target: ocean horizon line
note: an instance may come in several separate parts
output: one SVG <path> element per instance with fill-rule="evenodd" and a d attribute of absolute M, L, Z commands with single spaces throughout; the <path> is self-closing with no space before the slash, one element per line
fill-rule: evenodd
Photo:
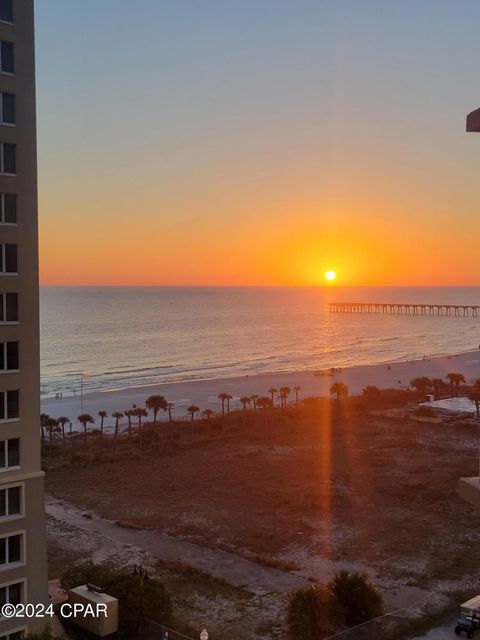
<path fill-rule="evenodd" d="M 439 284 L 435 285 L 425 284 L 427 285 L 419 284 L 414 285 L 404 284 L 375 284 L 371 285 L 357 284 L 353 285 L 341 284 L 298 284 L 294 285 L 282 284 L 173 284 L 45 284 L 41 283 L 39 288 L 49 288 L 53 289 L 68 288 L 84 289 L 89 288 L 142 288 L 151 289 L 160 288 L 171 289 L 175 288 L 214 289 L 248 289 L 252 288 L 261 289 L 323 289 L 331 291 L 342 289 L 398 289 L 402 288 L 415 289 L 480 289 L 480 284 L 467 284 L 447 285 Z"/>

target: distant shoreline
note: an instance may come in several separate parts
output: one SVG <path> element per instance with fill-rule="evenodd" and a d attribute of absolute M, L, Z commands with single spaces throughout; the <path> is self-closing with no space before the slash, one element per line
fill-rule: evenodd
<path fill-rule="evenodd" d="M 268 389 L 288 386 L 293 390 L 289 400 L 294 400 L 293 386 L 301 386 L 300 398 L 311 396 L 330 396 L 329 390 L 333 382 L 341 381 L 348 385 L 350 395 L 359 394 L 366 385 L 374 385 L 380 388 L 407 389 L 412 378 L 419 376 L 444 379 L 449 372 L 463 373 L 468 383 L 480 376 L 480 348 L 470 351 L 443 356 L 428 357 L 409 361 L 395 361 L 371 365 L 357 365 L 343 368 L 331 375 L 318 376 L 312 371 L 299 371 L 257 374 L 224 378 L 203 379 L 135 386 L 112 390 L 90 392 L 83 394 L 83 407 L 79 395 L 60 398 L 43 398 L 41 402 L 42 412 L 57 417 L 64 415 L 74 421 L 81 411 L 90 413 L 95 418 L 100 410 L 105 410 L 110 414 L 114 411 L 123 411 L 133 405 L 143 406 L 148 396 L 157 394 L 164 395 L 167 400 L 175 403 L 174 416 L 178 418 L 187 416 L 186 407 L 190 404 L 195 404 L 202 410 L 208 407 L 217 413 L 221 409 L 221 404 L 217 397 L 219 393 L 226 392 L 236 398 L 253 395 L 269 395 Z M 242 407 L 238 400 L 233 400 L 230 406 L 234 410 Z M 329 368 L 320 370 L 329 373 Z M 159 418 L 167 419 L 163 413 Z"/>

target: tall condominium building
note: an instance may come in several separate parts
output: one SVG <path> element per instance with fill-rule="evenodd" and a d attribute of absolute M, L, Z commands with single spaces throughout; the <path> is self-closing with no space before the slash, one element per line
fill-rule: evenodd
<path fill-rule="evenodd" d="M 36 134 L 34 22 L 33 0 L 0 0 L 0 608 L 5 603 L 46 603 L 48 599 L 44 511 L 43 474 L 41 470 L 39 423 L 39 314 Z M 21 638 L 30 630 L 42 628 L 47 620 L 28 621 L 0 616 L 0 639 L 16 640 Z"/>

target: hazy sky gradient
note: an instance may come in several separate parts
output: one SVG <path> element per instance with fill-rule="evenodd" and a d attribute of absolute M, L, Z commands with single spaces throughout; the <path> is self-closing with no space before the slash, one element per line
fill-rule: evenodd
<path fill-rule="evenodd" d="M 261 0 L 170 0 L 37 0 L 37 60 L 42 282 L 53 284 L 317 284 L 328 267 L 337 270 L 339 284 L 479 284 L 480 190 L 480 136 L 464 133 L 464 115 L 480 104 L 479 58 L 480 4 L 477 0 Z"/>

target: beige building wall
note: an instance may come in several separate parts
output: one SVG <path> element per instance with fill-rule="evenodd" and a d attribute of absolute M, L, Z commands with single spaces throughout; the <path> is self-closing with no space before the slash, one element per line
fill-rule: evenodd
<path fill-rule="evenodd" d="M 0 511 L 0 539 L 8 533 L 22 532 L 24 543 L 21 562 L 14 565 L 0 565 L 0 595 L 5 584 L 23 581 L 22 598 L 24 602 L 43 603 L 48 602 L 43 485 L 43 475 L 41 471 L 39 421 L 40 411 L 39 392 L 40 388 L 39 365 L 39 325 L 37 186 L 34 21 L 34 20 L 33 0 L 13 0 L 13 24 L 0 22 L 0 40 L 14 45 L 14 74 L 0 72 L 0 91 L 15 96 L 15 125 L 0 123 L 0 143 L 16 144 L 16 175 L 6 175 L 0 172 L 0 193 L 17 194 L 17 225 L 0 224 L 0 244 L 17 244 L 18 275 L 0 275 L 0 293 L 18 293 L 18 323 L 0 323 L 0 349 L 4 342 L 19 342 L 19 372 L 0 371 L 0 391 L 19 390 L 19 417 L 0 420 L 0 441 L 20 438 L 20 465 L 15 468 L 0 468 L 0 491 L 13 486 L 21 486 L 21 513 L 9 516 Z M 0 639 L 11 629 L 23 627 L 24 621 L 4 620 L 0 619 Z M 32 625 L 43 626 L 44 620 Z"/>

